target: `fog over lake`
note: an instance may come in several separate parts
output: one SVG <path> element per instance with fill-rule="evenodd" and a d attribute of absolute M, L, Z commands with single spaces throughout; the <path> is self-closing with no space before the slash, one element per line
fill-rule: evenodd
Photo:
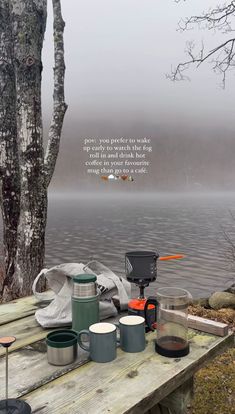
<path fill-rule="evenodd" d="M 82 150 L 84 137 L 128 137 L 135 138 L 146 137 L 151 138 L 153 147 L 153 157 L 148 176 L 138 177 L 133 184 L 132 191 L 145 190 L 214 190 L 235 190 L 235 145 L 234 98 L 235 82 L 233 69 L 227 73 L 226 90 L 221 89 L 221 77 L 213 73 L 211 62 L 203 64 L 197 69 L 193 67 L 186 73 L 192 80 L 174 83 L 165 77 L 177 64 L 188 59 L 185 53 L 185 45 L 187 41 L 195 41 L 195 52 L 199 51 L 203 41 L 207 52 L 230 37 L 220 32 L 195 29 L 184 32 L 177 31 L 178 23 L 182 18 L 200 14 L 201 12 L 217 5 L 216 0 L 201 0 L 176 3 L 172 0 L 143 2 L 142 0 L 72 0 L 68 1 L 62 0 L 62 9 L 65 22 L 66 100 L 69 106 L 66 115 L 60 152 L 55 174 L 50 189 L 78 191 L 89 189 L 106 190 L 95 175 L 87 175 L 84 166 L 85 155 Z M 49 5 L 48 25 L 43 56 L 44 69 L 43 74 L 43 107 L 45 142 L 52 108 L 53 62 L 52 17 Z M 124 185 L 120 190 L 125 191 Z"/>
<path fill-rule="evenodd" d="M 158 251 L 161 256 L 182 253 L 187 257 L 181 260 L 158 262 L 158 279 L 147 289 L 147 293 L 153 293 L 160 286 L 176 286 L 186 288 L 196 297 L 205 296 L 218 289 L 224 289 L 234 282 L 234 267 L 231 258 L 230 246 L 225 239 L 225 232 L 235 242 L 235 222 L 232 217 L 235 213 L 235 195 L 223 194 L 204 195 L 164 194 L 143 194 L 133 195 L 123 194 L 108 196 L 93 193 L 74 196 L 59 195 L 51 197 L 49 205 L 46 258 L 46 265 L 51 266 L 66 262 L 81 262 L 86 263 L 92 259 L 98 260 L 121 276 L 125 276 L 124 256 L 126 251 L 137 250 L 151 250 Z M 133 285 L 133 295 L 136 290 Z"/>
<path fill-rule="evenodd" d="M 49 206 L 46 239 L 46 267 L 66 262 L 86 262 L 92 258 L 101 261 L 119 275 L 124 275 L 124 255 L 126 251 L 137 249 L 156 250 L 162 255 L 183 253 L 187 256 L 181 261 L 158 262 L 158 279 L 146 292 L 153 293 L 156 287 L 173 285 L 187 288 L 195 296 L 205 296 L 217 289 L 223 289 L 234 282 L 234 268 L 231 259 L 230 245 L 226 240 L 226 233 L 234 242 L 235 210 L 235 123 L 234 118 L 235 96 L 235 70 L 228 71 L 225 91 L 221 87 L 221 78 L 214 73 L 209 62 L 187 72 L 191 80 L 173 83 L 165 76 L 180 62 L 186 61 L 185 46 L 186 41 L 195 41 L 195 50 L 199 50 L 203 41 L 208 52 L 229 38 L 229 34 L 196 28 L 182 33 L 177 30 L 179 20 L 217 6 L 217 0 L 183 1 L 177 4 L 174 0 L 157 1 L 153 0 L 61 0 L 62 10 L 65 23 L 65 50 L 66 70 L 65 91 L 68 108 L 65 118 L 59 156 L 54 175 L 49 188 Z M 149 173 L 135 176 L 133 182 L 103 182 L 98 175 L 87 174 L 84 164 L 86 156 L 83 149 L 84 138 L 146 138 L 150 139 L 153 150 L 150 159 Z M 43 54 L 43 73 L 42 94 L 45 147 L 52 110 L 53 78 L 53 49 L 51 4 L 49 4 L 47 29 Z"/>

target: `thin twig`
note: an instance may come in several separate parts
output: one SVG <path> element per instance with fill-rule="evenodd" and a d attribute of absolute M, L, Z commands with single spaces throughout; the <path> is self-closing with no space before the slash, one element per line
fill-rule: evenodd
<path fill-rule="evenodd" d="M 198 67 L 206 61 L 209 61 L 213 64 L 212 69 L 222 75 L 222 86 L 225 87 L 226 77 L 227 72 L 235 66 L 235 53 L 234 48 L 235 42 L 235 38 L 232 37 L 221 43 L 210 51 L 206 52 L 204 46 L 202 46 L 198 53 L 194 52 L 195 45 L 191 42 L 187 44 L 186 52 L 189 57 L 187 61 L 179 63 L 175 68 L 171 70 L 171 74 L 166 77 L 174 81 L 183 80 L 189 80 L 190 78 L 184 74 L 190 66 L 194 64 Z M 190 30 L 196 24 L 201 28 L 211 29 L 223 31 L 224 34 L 234 31 L 232 27 L 231 18 L 235 16 L 235 0 L 233 0 L 228 4 L 220 5 L 206 12 L 204 12 L 200 15 L 195 15 L 180 21 L 179 24 L 179 29 L 182 31 Z M 176 4 L 182 0 L 175 0 Z M 204 28 L 201 24 L 205 24 Z M 214 58 L 211 61 L 210 58 Z"/>

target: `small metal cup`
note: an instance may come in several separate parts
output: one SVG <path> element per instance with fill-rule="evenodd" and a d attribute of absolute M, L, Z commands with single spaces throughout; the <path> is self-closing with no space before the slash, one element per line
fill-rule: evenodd
<path fill-rule="evenodd" d="M 48 334 L 46 339 L 47 347 L 47 354 L 48 362 L 53 365 L 66 365 L 74 362 L 77 356 L 77 333 L 71 330 L 58 330 Z"/>

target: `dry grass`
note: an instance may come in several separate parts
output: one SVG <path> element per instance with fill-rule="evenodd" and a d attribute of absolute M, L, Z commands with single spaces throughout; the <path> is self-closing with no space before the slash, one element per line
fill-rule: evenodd
<path fill-rule="evenodd" d="M 195 305 L 193 306 L 189 306 L 189 313 L 193 315 L 200 316 L 209 319 L 229 324 L 230 328 L 234 328 L 235 326 L 235 309 L 225 308 L 218 310 L 210 309 L 206 309 L 203 307 L 199 305 Z"/>

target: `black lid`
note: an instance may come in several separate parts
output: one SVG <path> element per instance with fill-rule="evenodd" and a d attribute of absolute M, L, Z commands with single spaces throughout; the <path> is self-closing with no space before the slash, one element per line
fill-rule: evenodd
<path fill-rule="evenodd" d="M 96 275 L 92 274 L 81 274 L 79 275 L 74 277 L 73 279 L 74 283 L 88 283 L 95 282 L 97 279 Z"/>
<path fill-rule="evenodd" d="M 9 400 L 4 400 L 0 401 L 0 414 L 31 414 L 31 408 L 27 402 L 17 399 L 7 399 Z"/>

